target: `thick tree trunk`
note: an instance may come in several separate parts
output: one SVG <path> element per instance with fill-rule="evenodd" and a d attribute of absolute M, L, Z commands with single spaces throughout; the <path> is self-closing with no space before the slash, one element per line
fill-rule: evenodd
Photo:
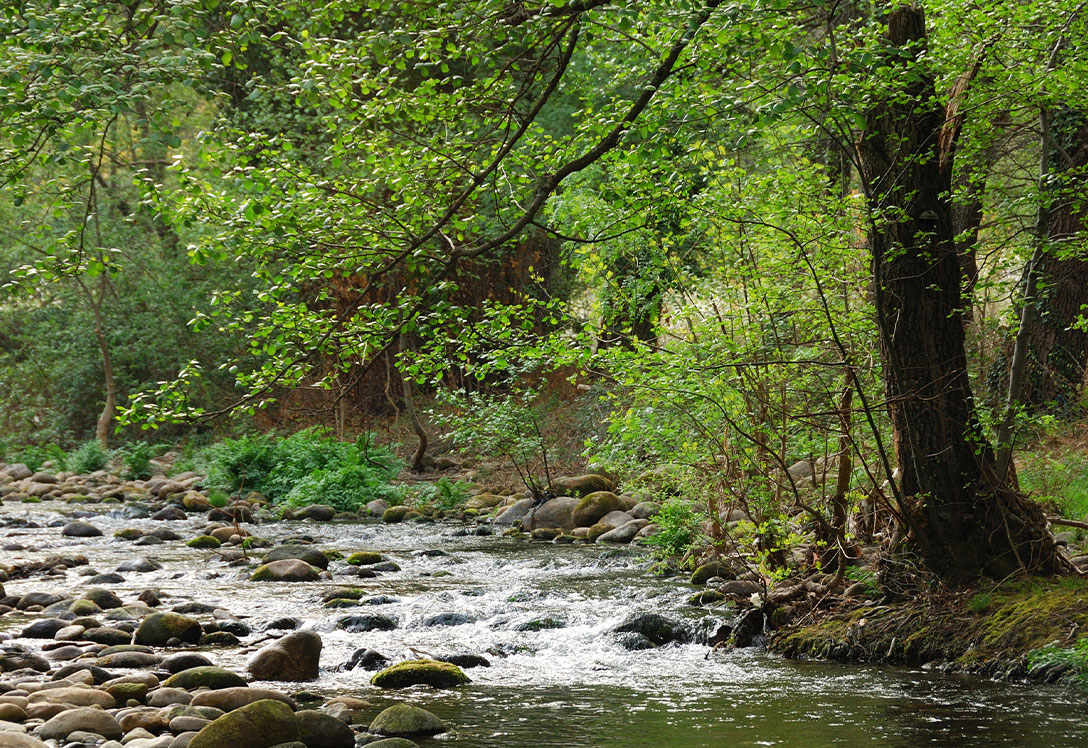
<path fill-rule="evenodd" d="M 95 336 L 102 356 L 105 391 L 105 402 L 96 424 L 96 438 L 104 448 L 108 447 L 110 428 L 114 419 L 116 408 L 117 387 L 112 365 L 111 353 L 102 323 L 100 310 L 95 308 Z"/>
<path fill-rule="evenodd" d="M 888 16 L 889 55 L 883 72 L 904 82 L 866 114 L 866 127 L 859 141 L 860 169 L 872 215 L 869 237 L 884 377 L 901 475 L 901 492 L 908 506 L 911 540 L 930 570 L 952 582 L 970 581 L 982 573 L 1001 578 L 1021 568 L 1049 573 L 1063 568 L 1042 512 L 1001 481 L 996 474 L 993 452 L 977 422 L 967 372 L 960 288 L 961 271 L 952 220 L 949 170 L 941 168 L 937 141 L 946 113 L 936 101 L 933 80 L 920 61 L 926 38 L 923 10 L 905 6 Z"/>
<path fill-rule="evenodd" d="M 1088 119 L 1082 114 L 1066 110 L 1054 116 L 1051 126 L 1051 135 L 1054 145 L 1049 151 L 1049 173 L 1058 183 L 1050 192 L 1060 191 L 1047 213 L 1047 225 L 1039 228 L 1048 246 L 1035 273 L 1040 291 L 1032 323 L 1027 331 L 1028 369 L 1019 401 L 1035 411 L 1045 410 L 1058 414 L 1069 414 L 1077 401 L 1083 383 L 1088 355 L 1088 331 L 1074 326 L 1088 300 L 1088 262 L 1085 258 L 1084 240 L 1088 226 L 1088 202 L 1083 194 L 1088 185 Z"/>

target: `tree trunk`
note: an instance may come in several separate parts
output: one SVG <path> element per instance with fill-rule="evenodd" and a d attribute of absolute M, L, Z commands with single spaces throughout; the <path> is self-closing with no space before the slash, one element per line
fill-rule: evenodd
<path fill-rule="evenodd" d="M 109 432 L 115 416 L 117 390 L 115 377 L 112 367 L 111 353 L 102 323 L 100 308 L 95 308 L 95 336 L 102 356 L 105 391 L 105 401 L 104 406 L 97 421 L 95 437 L 99 441 L 103 448 L 108 448 Z"/>
<path fill-rule="evenodd" d="M 1048 150 L 1049 172 L 1058 185 L 1049 190 L 1055 201 L 1047 212 L 1047 225 L 1039 228 L 1047 247 L 1035 272 L 1039 294 L 1032 323 L 1027 332 L 1028 369 L 1019 401 L 1033 410 L 1068 415 L 1079 397 L 1088 361 L 1088 332 L 1074 326 L 1088 300 L 1088 262 L 1084 257 L 1083 243 L 1088 213 L 1084 192 L 1088 185 L 1088 119 L 1081 113 L 1066 110 L 1056 114 L 1051 123 L 1051 138 L 1055 145 Z M 1049 199 L 1044 193 L 1039 199 Z"/>
<path fill-rule="evenodd" d="M 417 447 L 412 456 L 410 465 L 412 470 L 418 472 L 424 470 L 426 453 L 428 446 L 428 434 L 421 421 L 416 410 L 411 376 L 403 371 L 397 371 L 401 380 L 403 403 L 412 429 L 418 440 Z M 402 355 L 408 348 L 406 334 L 402 331 L 399 335 L 399 350 Z"/>
<path fill-rule="evenodd" d="M 901 472 L 901 492 L 906 499 L 911 541 L 930 570 L 952 582 L 969 582 L 983 572 L 999 579 L 1019 569 L 1052 573 L 1063 567 L 1041 509 L 1024 499 L 997 477 L 993 452 L 977 421 L 967 373 L 960 289 L 961 272 L 949 202 L 950 172 L 939 165 L 938 138 L 946 113 L 936 100 L 932 75 L 921 64 L 926 37 L 923 10 L 904 6 L 888 15 L 889 54 L 882 71 L 903 83 L 866 114 L 866 127 L 859 141 L 860 170 L 872 216 L 869 231 L 877 320 L 880 333 L 885 387 L 892 419 L 894 443 Z"/>

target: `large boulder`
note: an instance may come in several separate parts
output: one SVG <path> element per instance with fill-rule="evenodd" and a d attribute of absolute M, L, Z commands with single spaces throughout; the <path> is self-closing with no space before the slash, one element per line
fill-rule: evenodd
<path fill-rule="evenodd" d="M 512 526 L 515 522 L 523 520 L 530 511 L 534 504 L 534 500 L 530 498 L 526 498 L 520 500 L 509 506 L 497 515 L 493 521 L 493 524 L 504 526 Z"/>
<path fill-rule="evenodd" d="M 405 688 L 414 685 L 427 685 L 437 688 L 455 687 L 471 682 L 459 667 L 450 663 L 422 659 L 402 662 L 379 672 L 371 678 L 371 684 L 380 688 Z"/>
<path fill-rule="evenodd" d="M 295 717 L 299 732 L 299 740 L 309 748 L 355 748 L 355 738 L 354 731 L 343 721 L 329 714 L 314 710 L 306 710 L 295 713 Z"/>
<path fill-rule="evenodd" d="M 338 620 L 337 627 L 352 633 L 363 633 L 374 630 L 385 631 L 390 631 L 395 629 L 397 625 L 396 621 L 391 617 L 379 614 L 363 614 L 344 617 Z"/>
<path fill-rule="evenodd" d="M 623 622 L 613 629 L 613 634 L 638 634 L 644 637 L 654 645 L 658 646 L 671 642 L 690 642 L 692 638 L 691 631 L 680 623 L 655 613 L 642 612 L 629 615 Z"/>
<path fill-rule="evenodd" d="M 45 689 L 31 694 L 28 698 L 29 704 L 65 704 L 77 707 L 89 707 L 96 706 L 106 709 L 114 708 L 117 704 L 113 696 L 105 691 L 80 685 L 76 686 Z"/>
<path fill-rule="evenodd" d="M 143 619 L 135 634 L 135 643 L 153 646 L 163 646 L 172 639 L 176 639 L 184 643 L 195 644 L 199 642 L 202 632 L 201 624 L 194 619 L 175 613 L 154 613 Z"/>
<path fill-rule="evenodd" d="M 579 527 L 589 527 L 595 524 L 610 512 L 617 511 L 626 511 L 626 503 L 617 495 L 609 491 L 597 491 L 582 498 L 574 509 L 572 515 L 573 522 Z"/>
<path fill-rule="evenodd" d="M 630 543 L 644 527 L 650 524 L 649 520 L 645 519 L 635 519 L 597 537 L 596 543 Z"/>
<path fill-rule="evenodd" d="M 716 560 L 701 565 L 694 570 L 690 579 L 691 584 L 696 585 L 705 585 L 708 580 L 714 577 L 720 577 L 727 580 L 736 578 L 736 571 L 733 564 L 727 561 L 721 560 Z"/>
<path fill-rule="evenodd" d="M 200 666 L 181 671 L 166 679 L 161 686 L 168 688 L 179 688 L 189 690 L 204 687 L 214 690 L 219 689 L 247 686 L 246 681 L 238 675 L 228 670 L 213 666 Z"/>
<path fill-rule="evenodd" d="M 384 710 L 375 717 L 368 729 L 373 734 L 398 737 L 411 736 L 432 735 L 445 732 L 446 728 L 442 720 L 432 713 L 424 709 L 407 704 L 397 704 Z"/>
<path fill-rule="evenodd" d="M 242 686 L 199 692 L 192 697 L 191 706 L 196 707 L 211 707 L 227 712 L 237 709 L 257 701 L 271 699 L 281 701 L 289 706 L 293 711 L 296 707 L 295 702 L 289 697 L 277 691 L 269 689 L 246 687 Z"/>
<path fill-rule="evenodd" d="M 573 511 L 580 501 L 576 498 L 561 496 L 547 501 L 529 513 L 522 521 L 522 528 L 526 530 L 542 529 L 547 528 L 572 529 L 576 526 L 573 520 Z"/>
<path fill-rule="evenodd" d="M 314 631 L 296 631 L 286 635 L 260 650 L 250 659 L 247 668 L 251 676 L 257 680 L 288 681 L 307 681 L 317 679 L 319 672 L 319 660 L 322 647 L 322 638 Z"/>
<path fill-rule="evenodd" d="M 69 734 L 78 730 L 97 734 L 109 739 L 119 739 L 122 735 L 122 729 L 118 721 L 110 714 L 100 709 L 86 707 L 66 710 L 52 717 L 39 728 L 38 735 L 44 740 L 65 740 Z"/>
<path fill-rule="evenodd" d="M 614 481 L 604 476 L 597 474 L 587 474 L 575 477 L 561 477 L 552 482 L 552 489 L 560 490 L 573 496 L 582 497 L 592 493 L 604 491 L 612 491 L 615 486 Z"/>
<path fill-rule="evenodd" d="M 3 748 L 50 748 L 49 745 L 29 735 L 24 734 L 12 731 L 5 731 L 0 734 L 0 745 Z"/>
<path fill-rule="evenodd" d="M 294 544 L 275 546 L 264 556 L 265 564 L 286 559 L 295 559 L 303 561 L 312 566 L 321 569 L 328 569 L 329 561 L 327 556 L 317 549 L 309 546 Z"/>
<path fill-rule="evenodd" d="M 283 743 L 298 741 L 299 729 L 291 708 L 279 700 L 266 699 L 257 701 L 223 715 L 202 728 L 187 745 L 191 748 L 267 748 Z"/>
<path fill-rule="evenodd" d="M 87 538 L 88 537 L 98 537 L 103 535 L 103 532 L 98 528 L 88 523 L 80 521 L 73 521 L 64 526 L 61 533 L 63 536 Z"/>
<path fill-rule="evenodd" d="M 251 581 L 282 581 L 286 582 L 315 581 L 319 578 L 319 571 L 305 561 L 294 559 L 282 559 L 259 566 L 250 577 Z"/>

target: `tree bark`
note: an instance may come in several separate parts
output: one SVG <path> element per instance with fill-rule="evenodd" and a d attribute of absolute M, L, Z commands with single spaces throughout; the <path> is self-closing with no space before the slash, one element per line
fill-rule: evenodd
<path fill-rule="evenodd" d="M 1000 579 L 1020 569 L 1049 573 L 1064 568 L 1040 507 L 1022 498 L 996 475 L 994 454 L 976 418 L 967 372 L 961 300 L 961 273 L 950 202 L 950 169 L 941 169 L 938 142 L 946 111 L 936 100 L 932 75 L 924 68 L 925 20 L 921 8 L 901 7 L 888 15 L 889 52 L 881 72 L 901 82 L 866 113 L 866 125 L 858 144 L 861 174 L 871 214 L 869 237 L 885 387 L 891 415 L 894 442 L 901 473 L 901 493 L 908 498 L 910 541 L 930 570 L 953 583 L 973 581 L 981 572 Z"/>
<path fill-rule="evenodd" d="M 1050 184 L 1058 183 L 1049 190 L 1055 201 L 1047 212 L 1047 226 L 1038 228 L 1047 246 L 1035 274 L 1039 291 L 1032 323 L 1027 332 L 1027 370 L 1020 401 L 1034 411 L 1069 415 L 1077 402 L 1083 383 L 1088 355 L 1088 332 L 1074 326 L 1088 300 L 1088 262 L 1084 257 L 1083 243 L 1088 221 L 1088 203 L 1083 194 L 1088 185 L 1088 116 L 1066 109 L 1054 115 L 1050 128 L 1053 144 L 1048 153 Z M 1046 193 L 1040 199 L 1051 199 Z"/>

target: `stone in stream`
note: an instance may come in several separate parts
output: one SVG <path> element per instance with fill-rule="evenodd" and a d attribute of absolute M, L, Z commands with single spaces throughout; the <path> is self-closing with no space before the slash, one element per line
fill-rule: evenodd
<path fill-rule="evenodd" d="M 107 646 L 121 645 L 129 643 L 132 638 L 132 633 L 121 629 L 100 626 L 86 629 L 83 634 L 83 639 L 98 644 L 103 644 Z"/>
<path fill-rule="evenodd" d="M 299 731 L 299 740 L 309 748 L 355 748 L 355 735 L 353 730 L 343 721 L 323 712 L 307 709 L 296 713 L 295 718 Z"/>
<path fill-rule="evenodd" d="M 55 618 L 45 618 L 33 622 L 23 629 L 19 637 L 24 638 L 52 639 L 56 633 L 69 624 L 70 622 Z"/>
<path fill-rule="evenodd" d="M 162 666 L 169 673 L 174 674 L 191 668 L 213 666 L 213 663 L 205 656 L 198 652 L 179 652 L 169 656 L 162 660 Z"/>
<path fill-rule="evenodd" d="M 45 672 L 49 671 L 51 667 L 49 661 L 39 655 L 27 652 L 19 652 L 6 652 L 0 653 L 0 672 L 8 672 L 25 668 L 41 672 Z"/>
<path fill-rule="evenodd" d="M 371 742 L 366 744 L 368 748 L 419 748 L 419 745 L 415 742 L 406 738 L 398 737 L 390 737 Z"/>
<path fill-rule="evenodd" d="M 259 566 L 250 577 L 251 581 L 278 581 L 287 582 L 316 581 L 319 577 L 319 571 L 306 562 L 296 559 L 284 559 Z"/>
<path fill-rule="evenodd" d="M 656 646 L 672 642 L 691 642 L 691 632 L 681 624 L 658 614 L 644 612 L 631 614 L 620 624 L 611 631 L 616 634 L 632 633 L 642 635 Z"/>
<path fill-rule="evenodd" d="M 494 518 L 493 524 L 503 526 L 511 526 L 516 522 L 524 520 L 534 505 L 534 500 L 529 498 L 519 500 L 502 511 Z"/>
<path fill-rule="evenodd" d="M 177 639 L 184 643 L 195 644 L 200 641 L 202 630 L 201 624 L 194 619 L 175 613 L 154 613 L 143 619 L 135 633 L 134 643 L 152 646 L 164 646 L 172 639 Z"/>
<path fill-rule="evenodd" d="M 460 653 L 441 656 L 436 657 L 438 661 L 450 663 L 462 668 L 483 667 L 490 667 L 491 663 L 484 657 L 480 655 L 468 653 Z"/>
<path fill-rule="evenodd" d="M 336 509 L 332 506 L 317 504 L 302 507 L 294 511 L 294 515 L 296 519 L 309 519 L 316 522 L 327 522 L 332 520 L 336 514 Z"/>
<path fill-rule="evenodd" d="M 187 519 L 186 511 L 177 505 L 169 505 L 151 516 L 151 519 L 159 521 L 179 521 Z"/>
<path fill-rule="evenodd" d="M 690 582 L 694 585 L 705 585 L 708 580 L 714 577 L 720 577 L 727 580 L 735 579 L 737 575 L 733 564 L 727 561 L 719 560 L 715 560 L 702 565 L 696 568 L 691 577 Z"/>
<path fill-rule="evenodd" d="M 408 736 L 422 736 L 438 734 L 446 731 L 446 727 L 442 720 L 432 713 L 419 707 L 407 704 L 396 704 L 384 710 L 375 717 L 368 728 L 369 732 L 380 735 L 401 737 Z"/>
<path fill-rule="evenodd" d="M 37 606 L 44 608 L 65 600 L 63 596 L 51 593 L 41 592 L 30 592 L 21 596 L 14 607 L 19 610 L 26 610 L 29 608 Z"/>
<path fill-rule="evenodd" d="M 634 519 L 610 531 L 598 536 L 595 542 L 600 543 L 617 543 L 621 544 L 630 543 L 644 527 L 649 524 L 649 520 L 645 519 Z"/>
<path fill-rule="evenodd" d="M 160 570 L 163 568 L 160 563 L 151 559 L 144 557 L 124 561 L 114 569 L 118 572 L 147 572 Z"/>
<path fill-rule="evenodd" d="M 272 562 L 287 559 L 301 560 L 312 566 L 323 570 L 328 568 L 329 560 L 325 554 L 315 548 L 294 544 L 282 545 L 273 548 L 265 555 L 264 560 L 266 564 Z"/>
<path fill-rule="evenodd" d="M 430 627 L 445 627 L 469 624 L 471 620 L 467 615 L 453 612 L 447 612 L 434 615 L 423 620 L 422 625 Z"/>
<path fill-rule="evenodd" d="M 352 633 L 363 633 L 374 630 L 385 631 L 394 630 L 397 626 L 396 620 L 388 616 L 377 614 L 363 614 L 344 617 L 338 620 L 337 627 Z"/>
<path fill-rule="evenodd" d="M 437 688 L 457 687 L 471 682 L 459 667 L 450 663 L 422 659 L 401 662 L 378 673 L 371 678 L 371 684 L 380 688 L 405 688 L 415 685 L 427 685 Z"/>
<path fill-rule="evenodd" d="M 63 536 L 84 538 L 101 536 L 104 534 L 100 529 L 89 523 L 80 521 L 76 521 L 68 523 L 64 526 L 61 533 Z"/>
<path fill-rule="evenodd" d="M 264 699 L 247 705 L 223 715 L 202 728 L 188 744 L 189 748 L 267 748 L 278 744 L 296 741 L 299 737 L 299 730 L 294 714 L 289 706 L 278 700 Z"/>
<path fill-rule="evenodd" d="M 78 731 L 90 732 L 107 738 L 118 739 L 122 737 L 123 731 L 117 720 L 111 715 L 101 709 L 87 708 L 78 708 L 64 711 L 52 717 L 41 726 L 38 731 L 39 736 L 45 740 L 64 740 L 72 733 Z"/>
<path fill-rule="evenodd" d="M 195 549 L 217 549 L 222 545 L 221 541 L 215 537 L 210 535 L 199 535 L 186 542 L 186 546 Z"/>
<path fill-rule="evenodd" d="M 574 508 L 580 503 L 578 499 L 565 496 L 560 496 L 547 501 L 529 512 L 522 522 L 522 530 L 552 529 L 570 530 L 576 526 L 573 519 Z"/>
<path fill-rule="evenodd" d="M 148 668 L 158 666 L 163 659 L 157 655 L 134 651 L 117 652 L 99 657 L 95 662 L 96 666 L 104 668 Z"/>
<path fill-rule="evenodd" d="M 626 503 L 617 495 L 609 491 L 598 491 L 589 494 L 582 498 L 572 512 L 572 519 L 577 527 L 589 527 L 595 524 L 610 512 L 627 510 Z"/>
<path fill-rule="evenodd" d="M 95 603 L 102 609 L 111 609 L 120 607 L 124 604 L 118 595 L 110 590 L 100 589 L 91 589 L 86 591 L 82 595 L 83 599 L 91 600 Z"/>
<path fill-rule="evenodd" d="M 242 677 L 228 670 L 212 666 L 202 666 L 183 670 L 172 675 L 163 682 L 163 687 L 191 690 L 202 687 L 206 687 L 213 690 L 236 687 L 242 687 L 247 685 Z"/>
<path fill-rule="evenodd" d="M 366 566 L 380 563 L 386 559 L 379 553 L 371 551 L 359 551 L 351 553 L 346 559 L 347 563 L 354 566 Z"/>
<path fill-rule="evenodd" d="M 192 707 L 209 707 L 225 712 L 229 712 L 257 701 L 271 699 L 281 701 L 292 709 L 296 709 L 295 701 L 283 693 L 269 689 L 245 687 L 230 688 L 201 692 L 194 695 L 190 703 Z"/>
<path fill-rule="evenodd" d="M 354 652 L 348 660 L 337 667 L 337 670 L 344 671 L 349 671 L 358 668 L 365 670 L 378 670 L 387 666 L 389 662 L 389 658 L 372 649 L 366 648 L 360 648 Z"/>
<path fill-rule="evenodd" d="M 290 681 L 307 681 L 317 679 L 319 672 L 319 662 L 322 645 L 321 637 L 313 631 L 295 631 L 279 639 L 258 651 L 247 664 L 248 671 L 253 678 L 259 680 Z"/>
<path fill-rule="evenodd" d="M 0 734 L 0 745 L 3 748 L 50 748 L 47 744 L 32 736 L 12 731 L 5 731 Z"/>

